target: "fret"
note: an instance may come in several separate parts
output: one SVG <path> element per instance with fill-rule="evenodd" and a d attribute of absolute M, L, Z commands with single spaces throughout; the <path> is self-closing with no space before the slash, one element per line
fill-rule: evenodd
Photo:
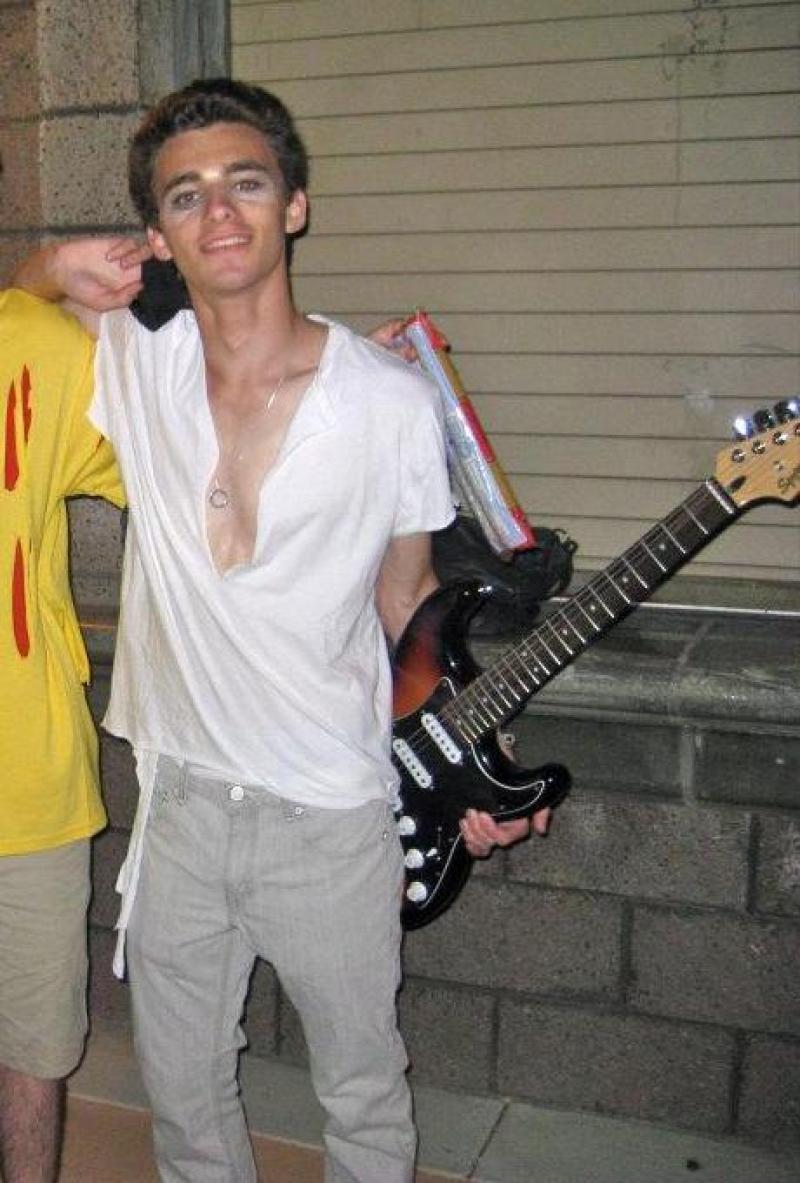
<path fill-rule="evenodd" d="M 469 743 L 478 741 L 485 732 L 485 728 L 477 728 L 471 720 L 463 717 L 463 713 L 460 713 L 456 720 L 456 724 L 464 739 Z"/>
<path fill-rule="evenodd" d="M 667 573 L 667 568 L 650 548 L 645 540 L 643 538 L 642 545 L 650 556 L 663 573 Z"/>
<path fill-rule="evenodd" d="M 588 589 L 601 606 L 611 621 L 616 620 L 616 615 L 608 606 L 600 595 L 599 592 L 594 585 L 596 581 L 594 580 L 588 585 Z"/>
<path fill-rule="evenodd" d="M 710 533 L 704 524 L 691 510 L 687 505 L 685 511 L 687 515 L 696 525 L 701 532 L 703 534 L 707 536 Z"/>
<path fill-rule="evenodd" d="M 610 572 L 606 575 L 609 581 L 627 605 L 631 605 L 633 602 L 621 587 L 617 584 Z"/>
<path fill-rule="evenodd" d="M 503 706 L 502 701 L 498 701 L 497 692 L 497 688 L 493 683 L 491 674 L 483 676 L 480 681 L 483 692 L 480 697 L 480 704 L 489 718 L 490 725 L 494 726 L 504 717 L 505 713 Z M 486 686 L 492 687 L 495 691 L 495 698 L 486 692 Z M 506 709 L 509 704 L 505 703 Z"/>
<path fill-rule="evenodd" d="M 654 587 L 658 586 L 664 579 L 664 568 L 656 560 L 650 550 L 645 544 L 643 539 L 627 554 L 634 563 L 639 573 L 639 588 L 633 588 L 634 599 L 638 602 L 645 600 Z"/>
<path fill-rule="evenodd" d="M 466 705 L 467 718 L 474 724 L 484 728 L 490 727 L 494 724 L 490 715 L 487 719 L 480 711 L 474 701 L 470 701 Z M 467 691 L 465 698 L 474 699 L 474 695 Z"/>
<path fill-rule="evenodd" d="M 574 652 L 567 643 L 552 622 L 552 618 L 549 618 L 543 623 L 542 628 L 547 628 L 566 651 L 569 657 L 575 657 Z M 559 617 L 560 612 L 553 615 Z"/>
<path fill-rule="evenodd" d="M 512 653 L 508 658 L 506 662 L 510 672 L 523 689 L 527 697 L 532 693 L 532 689 L 525 681 L 518 671 L 514 666 L 514 657 Z"/>
<path fill-rule="evenodd" d="M 603 571 L 598 573 L 567 602 L 535 628 L 517 647 L 501 657 L 496 669 L 480 675 L 451 704 L 455 725 L 467 742 L 476 742 L 491 729 L 495 729 L 584 650 L 590 643 L 641 602 L 678 567 L 726 524 L 727 519 L 738 512 L 711 478 L 697 489 L 680 505 Z"/>
<path fill-rule="evenodd" d="M 715 482 L 709 480 L 705 484 L 705 488 L 715 499 L 723 509 L 727 516 L 733 516 L 736 512 L 736 508 L 718 487 Z"/>
<path fill-rule="evenodd" d="M 680 541 L 664 523 L 662 527 L 664 531 L 682 555 L 686 555 L 687 551 L 683 546 Z"/>
<path fill-rule="evenodd" d="M 669 565 L 661 568 L 666 575 L 681 563 L 687 552 L 686 548 L 679 544 L 669 529 L 665 520 L 646 535 L 645 539 L 651 543 L 660 556 L 657 560 L 661 566 L 661 558 Z M 682 509 L 672 514 L 669 519 L 674 529 L 678 530 L 680 523 L 680 517 L 683 513 Z"/>
<path fill-rule="evenodd" d="M 561 659 L 554 653 L 543 636 L 541 636 L 541 642 L 550 656 L 559 668 L 560 668 L 563 663 Z"/>
<path fill-rule="evenodd" d="M 493 683 L 495 692 L 505 704 L 507 707 L 511 708 L 518 705 L 518 700 L 509 701 L 503 691 L 510 689 L 504 681 L 497 678 L 495 678 Z"/>
<path fill-rule="evenodd" d="M 532 653 L 532 649 L 526 641 L 517 649 L 516 654 L 526 673 L 540 686 L 540 680 L 533 665 L 530 664 L 529 658 L 532 656 L 534 661 L 538 663 L 544 669 L 541 662 L 536 655 Z M 545 675 L 548 676 L 548 672 L 545 668 Z"/>
<path fill-rule="evenodd" d="M 639 583 L 645 590 L 649 590 L 648 584 L 646 582 L 626 556 L 622 556 L 621 560 L 632 572 Z"/>
<path fill-rule="evenodd" d="M 575 604 L 597 633 L 601 632 L 601 629 L 593 617 L 585 609 L 580 602 L 580 598 L 583 593 L 582 590 L 576 594 L 574 601 Z"/>
<path fill-rule="evenodd" d="M 559 615 L 566 621 L 581 643 L 584 647 L 587 643 L 587 638 L 583 636 L 571 619 L 569 617 L 570 604 L 565 607 Z"/>

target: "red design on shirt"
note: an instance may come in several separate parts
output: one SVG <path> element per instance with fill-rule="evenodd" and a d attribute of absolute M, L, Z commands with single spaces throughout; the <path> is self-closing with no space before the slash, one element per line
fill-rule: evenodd
<path fill-rule="evenodd" d="M 28 628 L 26 596 L 25 591 L 25 568 L 21 543 L 19 538 L 16 543 L 12 581 L 11 594 L 13 631 L 17 649 L 21 657 L 27 657 L 30 650 L 30 640 Z"/>
<path fill-rule="evenodd" d="M 16 431 L 16 420 L 15 416 L 16 404 L 16 390 L 13 380 L 8 391 L 5 426 L 5 451 L 4 482 L 6 490 L 12 491 L 15 487 L 19 476 L 19 461 Z"/>
<path fill-rule="evenodd" d="M 23 422 L 24 440 L 27 445 L 29 437 L 32 419 L 31 384 L 30 374 L 27 366 L 24 366 L 22 372 L 21 391 Z"/>

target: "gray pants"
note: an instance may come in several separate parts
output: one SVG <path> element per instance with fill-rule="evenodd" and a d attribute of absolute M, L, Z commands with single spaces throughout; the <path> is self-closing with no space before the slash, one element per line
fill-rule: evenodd
<path fill-rule="evenodd" d="M 137 1052 L 153 1110 L 157 1162 L 163 1183 L 251 1183 L 256 1176 L 237 1084 L 237 1056 L 244 1042 L 239 1020 L 256 956 L 269 959 L 303 1022 L 315 1090 L 326 1112 L 326 1183 L 410 1183 L 415 1149 L 404 1048 L 396 1027 L 395 997 L 399 982 L 401 850 L 388 804 L 376 801 L 350 811 L 307 808 L 258 788 L 208 778 L 161 758 L 146 836 L 140 882 L 127 936 Z"/>

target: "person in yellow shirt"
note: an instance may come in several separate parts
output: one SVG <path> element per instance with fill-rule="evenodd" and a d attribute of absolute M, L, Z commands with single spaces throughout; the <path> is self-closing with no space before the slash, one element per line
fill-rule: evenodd
<path fill-rule="evenodd" d="M 69 587 L 66 498 L 75 495 L 101 496 L 121 507 L 124 497 L 111 447 L 85 417 L 93 387 L 94 344 L 72 316 L 19 290 L 0 291 L 0 733 L 0 760 L 3 772 L 0 794 L 0 1159 L 6 1183 L 55 1180 L 64 1079 L 81 1057 L 86 1029 L 86 911 L 89 895 L 89 839 L 106 821 L 99 793 L 96 734 L 83 691 L 90 671 Z"/>

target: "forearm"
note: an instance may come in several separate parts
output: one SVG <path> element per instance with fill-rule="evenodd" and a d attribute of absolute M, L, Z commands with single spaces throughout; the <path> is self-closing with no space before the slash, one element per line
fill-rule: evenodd
<path fill-rule="evenodd" d="M 67 295 L 63 283 L 63 277 L 59 277 L 59 243 L 50 243 L 36 250 L 20 262 L 12 273 L 10 286 L 22 289 L 44 300 L 57 301 Z"/>
<path fill-rule="evenodd" d="M 397 642 L 411 617 L 422 601 L 436 589 L 438 582 L 431 561 L 430 536 L 425 533 L 396 539 L 390 544 L 383 562 L 376 590 L 376 600 L 379 613 L 385 632 L 393 644 Z"/>
<path fill-rule="evenodd" d="M 149 246 L 130 238 L 106 236 L 53 242 L 34 252 L 19 264 L 13 275 L 13 284 L 45 300 L 69 299 L 77 306 L 98 313 L 127 306 L 141 290 L 141 264 L 150 254 Z"/>

